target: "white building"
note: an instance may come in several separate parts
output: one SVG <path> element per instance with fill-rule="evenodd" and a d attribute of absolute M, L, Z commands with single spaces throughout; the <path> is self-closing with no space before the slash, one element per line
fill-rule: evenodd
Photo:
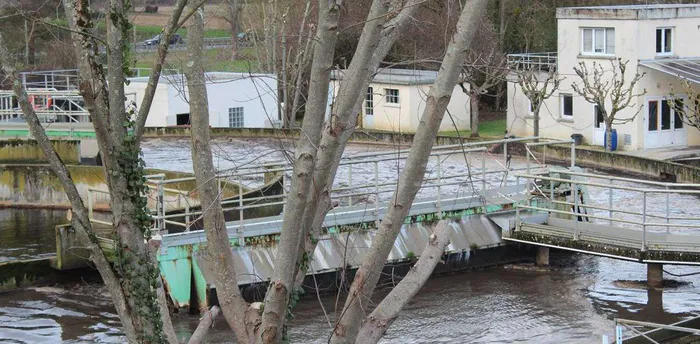
<path fill-rule="evenodd" d="M 210 127 L 235 127 L 258 128 L 270 127 L 278 122 L 277 81 L 274 75 L 262 74 L 210 72 L 205 74 L 208 97 L 210 122 Z M 146 127 L 163 127 L 189 124 L 189 94 L 184 75 L 163 75 L 156 90 L 150 112 L 146 122 Z M 130 84 L 125 86 L 125 91 L 128 99 L 139 105 L 142 100 L 148 81 L 148 77 L 130 78 Z"/>
<path fill-rule="evenodd" d="M 626 77 L 627 83 L 637 72 L 646 74 L 636 86 L 635 94 L 647 93 L 635 100 L 632 105 L 619 114 L 618 118 L 634 118 L 631 122 L 612 126 L 617 130 L 618 148 L 628 150 L 675 146 L 700 145 L 700 132 L 696 129 L 685 125 L 674 112 L 667 98 L 673 88 L 677 94 L 683 89 L 679 80 L 686 79 L 700 90 L 700 4 L 641 5 L 557 8 L 558 34 L 558 52 L 550 54 L 515 54 L 508 56 L 512 65 L 521 66 L 541 65 L 542 69 L 555 68 L 562 81 L 558 91 L 543 104 L 540 114 L 540 137 L 565 139 L 576 133 L 581 133 L 588 144 L 603 145 L 605 125 L 597 115 L 594 105 L 585 101 L 572 90 L 572 83 L 580 84 L 580 79 L 574 72 L 573 67 L 583 60 L 591 71 L 593 61 L 602 64 L 608 71 L 611 67 L 610 61 L 619 58 L 629 62 Z M 528 100 L 515 82 L 508 85 L 508 129 L 517 136 L 528 136 L 533 134 L 533 123 Z"/>
<path fill-rule="evenodd" d="M 426 105 L 426 98 L 431 86 L 437 77 L 437 71 L 398 69 L 387 69 L 378 71 L 369 85 L 361 113 L 361 120 L 358 120 L 358 128 L 399 132 L 415 132 Z M 459 86 L 455 86 L 448 108 L 440 127 L 441 131 L 465 130 L 470 128 L 469 98 Z M 331 95 L 329 102 L 334 101 L 338 95 L 339 82 L 342 78 L 345 71 L 332 72 Z M 450 119 L 450 115 L 454 122 Z"/>

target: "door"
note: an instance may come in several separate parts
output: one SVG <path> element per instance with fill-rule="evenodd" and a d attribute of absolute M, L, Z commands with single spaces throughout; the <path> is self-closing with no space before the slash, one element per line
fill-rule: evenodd
<path fill-rule="evenodd" d="M 677 114 L 670 100 L 662 98 L 647 98 L 647 109 L 645 119 L 645 148 L 665 147 L 674 145 L 681 146 L 686 145 L 686 135 L 684 125 L 679 114 Z M 679 100 L 679 106 L 682 106 Z"/>
<path fill-rule="evenodd" d="M 603 146 L 604 145 L 606 125 L 604 119 L 604 118 L 597 105 L 594 105 L 594 122 L 593 145 L 599 145 Z"/>

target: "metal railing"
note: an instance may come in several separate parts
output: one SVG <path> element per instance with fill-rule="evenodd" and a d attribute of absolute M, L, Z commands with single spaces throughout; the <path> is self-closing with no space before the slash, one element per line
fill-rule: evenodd
<path fill-rule="evenodd" d="M 665 228 L 665 234 L 671 234 L 671 228 L 677 228 L 684 229 L 700 227 L 700 217 L 694 216 L 672 216 L 670 209 L 670 195 L 700 195 L 700 184 L 682 184 L 648 181 L 628 178 L 571 171 L 561 172 L 571 178 L 565 178 L 516 173 L 516 179 L 528 179 L 528 185 L 537 185 L 537 180 L 549 185 L 549 196 L 537 188 L 533 193 L 528 192 L 529 197 L 525 204 L 516 204 L 516 231 L 520 226 L 522 221 L 520 210 L 524 210 L 571 216 L 574 220 L 572 239 L 579 240 L 581 232 L 578 224 L 582 218 L 593 219 L 595 223 L 605 223 L 609 226 L 620 224 L 626 228 L 638 229 L 642 233 L 640 251 L 647 251 L 648 245 L 647 234 L 651 232 L 656 233 L 664 232 L 653 229 Z M 592 204 L 581 202 L 584 186 L 588 188 L 600 188 L 607 190 L 608 196 L 607 204 Z M 614 200 L 616 192 L 624 192 L 625 196 L 629 197 L 630 193 L 639 195 L 641 211 L 633 210 L 636 208 L 628 205 L 623 209 L 616 208 Z M 568 193 L 572 196 L 572 200 L 560 201 L 555 201 L 553 183 L 565 183 L 569 185 Z M 651 211 L 650 205 L 660 205 L 656 202 L 650 204 L 649 199 L 660 196 L 664 202 L 662 211 Z M 538 197 L 545 198 L 550 202 L 538 202 L 536 207 L 532 203 L 532 199 Z M 620 185 L 613 182 L 624 183 L 633 183 L 648 187 Z M 556 209 L 557 205 L 571 209 L 567 211 Z M 606 181 L 604 182 L 588 181 L 583 178 Z"/>
<path fill-rule="evenodd" d="M 26 89 L 39 90 L 37 89 L 60 91 L 77 91 L 79 84 L 79 73 L 77 69 L 62 69 L 58 70 L 30 71 L 20 73 L 20 77 Z M 134 77 L 143 77 L 151 74 L 152 68 L 130 68 Z M 168 68 L 162 68 L 161 75 L 167 75 L 182 74 L 178 69 Z"/>
<path fill-rule="evenodd" d="M 655 332 L 662 330 L 673 332 L 671 333 L 685 334 L 689 336 L 700 336 L 700 330 L 695 328 L 681 326 L 686 322 L 700 318 L 700 316 L 696 316 L 692 318 L 684 320 L 668 325 L 657 323 L 624 319 L 615 319 L 615 344 L 622 344 L 627 340 L 634 338 L 644 339 L 650 343 L 658 344 L 660 342 L 652 338 Z M 607 335 L 603 335 L 602 340 L 602 344 L 609 344 L 610 342 Z M 630 335 L 625 336 L 625 332 L 629 332 Z"/>
<path fill-rule="evenodd" d="M 541 70 L 543 71 L 556 70 L 557 66 L 557 52 L 546 52 L 542 53 L 527 53 L 507 54 L 507 61 L 509 68 L 519 70 Z"/>
<path fill-rule="evenodd" d="M 530 170 L 534 166 L 529 160 L 526 167 L 510 168 L 511 155 L 508 150 L 508 143 L 536 141 L 536 136 L 441 146 L 435 147 L 430 155 L 431 162 L 415 202 L 432 203 L 438 216 L 442 216 L 444 207 L 460 197 L 455 195 L 466 190 L 465 194 L 476 195 L 484 198 L 488 190 L 508 186 L 509 175 L 513 172 Z M 344 183 L 333 186 L 330 197 L 341 207 L 365 206 L 362 210 L 373 216 L 378 216 L 395 190 L 398 182 L 394 179 L 382 180 L 380 172 L 385 163 L 398 166 L 408 158 L 409 148 L 404 150 L 363 153 L 342 157 L 336 178 Z M 243 192 L 221 202 L 224 212 L 238 211 L 237 229 L 239 237 L 243 235 L 246 219 L 244 210 L 273 206 L 285 206 L 290 185 L 289 175 L 294 169 L 287 161 L 274 161 L 263 164 L 240 167 L 217 176 L 220 197 L 224 199 L 223 192 L 228 182 L 249 190 L 255 189 L 245 186 L 247 182 L 260 180 L 271 175 L 281 177 L 283 194 L 254 197 L 245 197 Z M 188 233 L 194 223 L 201 219 L 202 211 L 193 209 L 200 205 L 195 190 L 184 190 L 167 185 L 197 181 L 194 177 L 165 179 L 165 175 L 146 176 L 151 191 L 149 196 L 153 202 L 152 212 L 155 230 L 163 230 L 169 225 L 179 227 Z M 464 154 L 466 169 L 447 169 L 443 167 L 445 159 Z M 486 146 L 495 144 L 502 145 L 503 155 L 489 153 Z M 93 193 L 107 193 L 103 190 L 91 189 L 88 196 L 89 211 L 96 199 Z M 547 142 L 532 143 L 539 147 Z M 558 144 L 564 141 L 555 141 L 548 144 Z M 534 167 L 542 167 L 537 160 Z"/>

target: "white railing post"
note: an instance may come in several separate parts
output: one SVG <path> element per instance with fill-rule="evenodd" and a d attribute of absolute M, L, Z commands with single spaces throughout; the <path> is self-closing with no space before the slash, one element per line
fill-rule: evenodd
<path fill-rule="evenodd" d="M 441 157 L 438 153 L 438 155 L 436 155 L 437 180 L 438 178 L 437 185 L 437 210 L 438 218 L 442 220 L 441 201 L 441 188 L 442 184 Z"/>
<path fill-rule="evenodd" d="M 666 210 L 665 208 L 666 219 L 667 227 L 666 225 L 667 234 L 670 234 L 670 227 L 668 224 L 670 223 L 669 219 L 670 215 L 670 193 L 666 191 Z M 666 185 L 666 190 L 668 191 L 669 189 L 668 185 L 667 187 Z"/>
<path fill-rule="evenodd" d="M 515 203 L 516 212 L 515 225 L 515 229 L 513 230 L 517 230 L 520 227 L 521 223 L 520 212 L 520 208 L 516 200 Z M 516 186 L 520 184 L 520 176 L 516 176 Z"/>
<path fill-rule="evenodd" d="M 380 200 L 379 185 L 379 174 L 378 161 L 374 160 L 374 167 L 375 189 L 375 215 L 377 219 L 376 222 L 377 228 L 379 228 L 379 204 Z"/>
<path fill-rule="evenodd" d="M 531 165 L 530 161 L 530 157 L 532 153 L 528 145 L 525 146 L 526 150 L 526 173 L 529 174 L 530 174 L 531 171 L 530 166 Z"/>
<path fill-rule="evenodd" d="M 622 335 L 623 330 L 622 326 L 616 323 L 616 338 L 615 343 L 618 344 L 623 344 L 623 333 Z"/>
<path fill-rule="evenodd" d="M 286 201 L 287 197 L 286 188 L 286 171 L 284 171 L 284 166 L 281 167 L 283 168 L 282 175 L 282 202 L 283 200 L 282 209 L 283 214 L 286 208 Z"/>
<path fill-rule="evenodd" d="M 348 187 L 350 195 L 349 197 L 348 195 L 348 202 L 349 206 L 352 206 L 353 205 L 352 198 L 353 185 L 352 178 L 353 171 L 352 164 L 351 164 L 349 165 L 348 166 Z"/>
<path fill-rule="evenodd" d="M 244 222 L 243 224 L 244 219 L 243 198 L 243 188 L 242 177 L 239 173 L 238 180 L 238 193 L 239 215 L 239 226 L 237 230 L 237 234 L 239 246 L 245 246 L 245 242 L 243 234 L 244 230 Z"/>
<path fill-rule="evenodd" d="M 481 170 L 482 180 L 482 195 L 483 195 L 486 189 L 486 156 L 485 152 L 482 151 L 481 158 L 481 166 L 482 172 Z"/>
<path fill-rule="evenodd" d="M 578 189 L 577 185 L 573 182 L 575 180 L 571 179 L 572 183 L 571 184 L 571 194 L 573 195 L 574 199 L 574 227 L 573 240 L 578 240 L 579 236 L 578 222 L 579 218 L 579 214 Z"/>
<path fill-rule="evenodd" d="M 608 213 L 609 217 L 609 225 L 612 226 L 613 222 L 613 194 L 614 190 L 613 186 L 614 180 L 611 178 L 609 178 L 610 185 L 609 190 L 609 200 L 608 205 L 609 209 Z"/>
<path fill-rule="evenodd" d="M 646 191 L 642 191 L 643 197 L 643 208 L 642 217 L 643 215 L 642 224 L 643 232 L 641 250 L 642 252 L 646 251 L 646 216 L 647 202 L 647 198 Z"/>
<path fill-rule="evenodd" d="M 165 230 L 165 220 L 164 216 L 165 216 L 164 184 L 160 183 L 159 182 L 157 192 L 158 190 L 157 201 L 157 215 L 159 218 L 157 222 L 157 230 L 162 231 L 160 230 Z"/>
<path fill-rule="evenodd" d="M 186 227 L 185 231 L 188 232 L 189 232 L 191 228 L 190 219 L 190 209 L 189 202 L 186 202 L 185 207 L 185 221 Z"/>

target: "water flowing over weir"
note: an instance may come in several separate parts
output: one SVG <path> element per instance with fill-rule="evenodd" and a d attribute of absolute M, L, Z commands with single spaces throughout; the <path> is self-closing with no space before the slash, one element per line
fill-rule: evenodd
<path fill-rule="evenodd" d="M 630 288 L 621 282 L 646 279 L 642 264 L 589 256 L 561 256 L 552 252 L 552 263 L 558 266 L 553 270 L 492 269 L 430 280 L 390 329 L 383 343 L 449 343 L 460 342 L 487 343 L 500 342 L 583 343 L 600 342 L 600 333 L 610 333 L 614 326 L 612 318 L 619 317 L 670 323 L 681 320 L 697 309 L 700 298 L 692 283 L 700 283 L 698 275 L 678 278 L 691 283 L 678 288 L 661 292 Z M 72 342 L 121 342 L 118 325 L 104 290 L 87 285 L 83 288 L 39 288 L 0 295 L 0 341 L 32 342 L 68 340 Z M 437 268 L 438 273 L 457 270 L 496 261 L 505 251 L 524 256 L 529 252 L 516 252 L 513 245 L 487 248 L 486 242 L 495 236 L 500 240 L 501 227 L 511 226 L 508 212 L 494 207 L 487 209 L 466 200 L 472 194 L 481 195 L 481 157 L 485 155 L 486 171 L 503 170 L 507 165 L 502 153 L 469 152 L 468 156 L 472 179 L 468 177 L 464 156 L 456 154 L 431 159 L 425 179 L 433 179 L 432 186 L 423 189 L 419 197 L 432 198 L 433 208 L 437 211 L 437 176 L 463 175 L 462 179 L 454 178 L 455 185 L 441 184 L 441 194 L 452 193 L 456 196 L 441 198 L 442 214 L 459 220 L 460 228 L 455 240 L 465 240 L 458 245 L 465 248 L 445 257 L 446 264 Z M 357 164 L 341 166 L 334 189 L 339 211 L 351 206 L 362 210 L 361 221 L 368 224 L 346 228 L 339 225 L 327 233 L 329 246 L 345 247 L 346 235 L 371 237 L 375 198 L 385 202 L 390 195 L 391 186 L 380 186 L 379 198 L 374 192 L 374 161 L 363 167 Z M 220 142 L 219 166 L 224 170 L 251 161 L 278 162 L 281 156 L 277 142 L 266 145 L 264 141 L 253 145 L 245 142 Z M 322 343 L 327 335 L 326 320 L 316 301 L 310 298 L 298 305 L 290 335 L 293 342 Z M 160 167 L 187 171 L 189 163 L 188 141 L 153 140 L 144 144 L 145 159 L 149 167 Z M 250 252 L 241 261 L 263 271 L 262 259 L 274 254 L 273 246 L 251 242 L 248 213 L 243 218 L 243 234 L 238 231 L 238 217 L 229 218 L 230 239 L 249 238 L 247 246 L 231 248 Z M 418 253 L 423 249 L 418 242 L 413 250 L 407 244 L 430 231 L 430 223 L 438 216 L 416 213 L 402 229 L 403 242 L 395 252 Z M 512 156 L 510 163 L 511 170 L 504 184 L 503 173 L 486 174 L 487 189 L 506 184 L 514 189 L 516 172 L 526 172 L 526 159 Z M 395 159 L 377 162 L 379 185 L 396 178 L 402 166 L 396 149 L 391 149 Z M 696 213 L 698 199 L 675 194 L 671 199 L 672 215 L 679 216 Z M 396 259 L 387 263 L 386 286 L 398 282 L 401 270 L 410 267 L 411 259 Z M 613 201 L 622 209 L 641 212 L 641 202 L 627 193 L 615 192 Z M 342 271 L 334 271 L 306 284 L 333 289 Z M 198 318 L 181 314 L 175 317 L 178 334 L 190 333 Z M 211 343 L 226 343 L 231 334 L 223 322 L 217 322 L 212 334 Z M 266 183 L 265 173 L 241 177 L 243 185 L 251 191 Z M 591 202 L 607 204 L 608 193 L 589 186 Z M 462 206 L 480 209 L 472 213 L 452 212 L 447 206 L 460 205 L 450 198 L 462 198 Z M 350 155 L 363 155 L 367 151 L 388 153 L 386 149 L 349 146 Z M 260 297 L 258 284 L 242 286 L 248 297 Z M 334 297 L 321 296 L 320 300 L 333 318 Z M 672 265 L 668 270 L 677 274 L 688 274 L 698 269 Z M 351 186 L 356 188 L 370 183 L 365 196 L 346 190 Z M 235 196 L 227 207 L 237 216 Z M 370 243 L 350 240 L 358 250 Z M 178 237 L 177 230 L 168 223 L 169 236 Z M 657 195 L 649 198 L 649 205 L 664 200 Z M 478 226 L 477 220 L 483 224 L 483 230 L 465 229 Z M 616 185 L 635 186 L 633 182 L 615 182 Z M 198 227 L 195 223 L 188 232 L 196 234 Z M 471 246 L 472 241 L 484 246 L 479 249 Z M 238 182 L 232 170 L 227 177 Z M 255 254 L 254 247 L 268 255 Z M 533 163 L 531 173 L 540 171 Z M 533 204 L 537 207 L 545 207 L 547 203 Z M 189 280 L 191 289 L 198 282 Z M 514 194 L 504 193 L 514 201 Z"/>

